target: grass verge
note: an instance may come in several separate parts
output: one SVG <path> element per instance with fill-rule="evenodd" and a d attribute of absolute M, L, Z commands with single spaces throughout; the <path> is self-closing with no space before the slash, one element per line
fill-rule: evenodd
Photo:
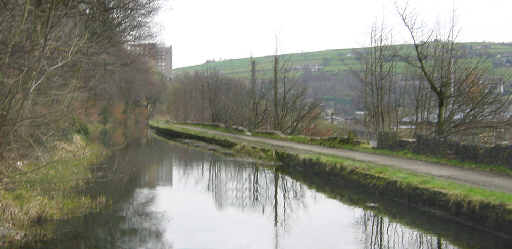
<path fill-rule="evenodd" d="M 55 151 L 45 163 L 28 162 L 20 166 L 15 172 L 11 172 L 0 187 L 0 216 L 2 220 L 0 227 L 0 246 L 13 247 L 34 241 L 47 239 L 53 237 L 52 224 L 48 221 L 58 220 L 81 215 L 99 208 L 106 204 L 106 199 L 102 196 L 93 198 L 79 192 L 94 178 L 91 166 L 99 163 L 108 156 L 107 150 L 101 145 L 94 143 L 88 143 L 85 138 L 75 135 L 72 140 L 65 143 L 58 143 L 54 149 Z"/>
<path fill-rule="evenodd" d="M 384 178 L 389 181 L 394 181 L 399 182 L 405 186 L 411 186 L 428 189 L 441 192 L 448 195 L 452 199 L 462 199 L 480 202 L 489 202 L 495 204 L 502 204 L 512 210 L 512 195 L 506 193 L 494 191 L 448 181 L 433 177 L 423 175 L 388 167 L 388 166 L 331 156 L 325 155 L 314 154 L 312 155 L 300 155 L 299 159 L 308 159 L 326 164 L 332 167 L 343 168 L 348 171 L 372 175 Z"/>
<path fill-rule="evenodd" d="M 281 136 L 274 134 L 264 134 L 255 132 L 251 134 L 252 136 L 268 138 L 277 140 L 294 142 L 304 144 L 321 146 L 331 148 L 343 149 L 362 152 L 408 159 L 452 166 L 475 170 L 500 174 L 505 175 L 512 176 L 512 169 L 501 165 L 495 165 L 479 164 L 470 162 L 466 162 L 450 159 L 418 154 L 408 151 L 393 151 L 389 150 L 372 148 L 367 144 L 363 143 L 359 145 L 352 145 L 344 143 L 345 142 L 330 141 L 302 136 Z M 187 125 L 234 134 L 243 135 L 248 135 L 243 132 L 227 127 L 219 127 L 211 125 L 197 124 L 184 124 Z M 166 126 L 165 121 L 153 121 L 153 124 Z"/>

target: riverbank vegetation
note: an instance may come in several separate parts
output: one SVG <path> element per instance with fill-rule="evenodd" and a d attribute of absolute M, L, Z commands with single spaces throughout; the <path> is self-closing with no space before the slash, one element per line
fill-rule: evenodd
<path fill-rule="evenodd" d="M 154 63 L 145 56 L 129 51 L 127 44 L 150 41 L 153 37 L 151 22 L 159 7 L 159 0 L 98 1 L 94 0 L 75 2 L 50 0 L 46 1 L 1 1 L 0 6 L 0 68 L 0 201 L 0 216 L 3 221 L 0 225 L 0 241 L 23 243 L 31 239 L 40 239 L 52 234 L 51 228 L 43 226 L 53 220 L 83 214 L 109 202 L 101 197 L 94 198 L 79 193 L 94 177 L 93 165 L 106 158 L 112 148 L 120 147 L 145 136 L 147 122 L 153 114 L 161 93 L 166 89 L 166 78 L 155 70 Z"/>
<path fill-rule="evenodd" d="M 94 167 L 107 157 L 109 153 L 103 145 L 88 142 L 83 136 L 75 135 L 71 142 L 58 142 L 46 164 L 34 161 L 24 162 L 18 164 L 19 171 L 15 174 L 11 174 L 9 178 L 3 182 L 3 186 L 0 190 L 0 216 L 3 222 L 0 246 L 13 246 L 25 244 L 29 241 L 36 241 L 52 237 L 51 221 L 85 214 L 105 206 L 108 202 L 103 196 L 91 197 L 82 192 L 88 184 L 94 180 Z"/>

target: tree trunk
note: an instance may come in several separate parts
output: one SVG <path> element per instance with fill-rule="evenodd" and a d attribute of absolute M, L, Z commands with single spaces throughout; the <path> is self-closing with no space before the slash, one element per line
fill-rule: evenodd
<path fill-rule="evenodd" d="M 446 109 L 445 98 L 442 93 L 440 94 L 442 95 L 438 96 L 438 110 L 436 128 L 436 136 L 439 137 L 443 137 L 445 132 L 445 115 Z"/>
<path fill-rule="evenodd" d="M 251 58 L 251 78 L 250 82 L 251 86 L 250 85 L 251 108 L 250 121 L 249 127 L 251 130 L 256 129 L 257 111 L 256 90 L 256 64 L 255 60 Z"/>
<path fill-rule="evenodd" d="M 274 57 L 274 70 L 273 89 L 273 98 L 274 110 L 273 125 L 273 129 L 275 130 L 279 130 L 280 128 L 279 115 L 278 106 L 279 108 L 278 97 L 278 71 L 279 61 L 278 63 L 279 58 L 277 54 Z"/>

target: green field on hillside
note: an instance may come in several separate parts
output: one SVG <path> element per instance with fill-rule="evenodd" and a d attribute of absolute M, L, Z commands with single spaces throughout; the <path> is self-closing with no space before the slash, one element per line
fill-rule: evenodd
<path fill-rule="evenodd" d="M 338 49 L 310 52 L 286 54 L 281 56 L 282 60 L 298 71 L 304 67 L 308 67 L 315 72 L 326 72 L 331 74 L 335 74 L 346 71 L 354 70 L 359 71 L 361 64 L 358 56 L 365 48 L 350 48 L 348 49 Z M 473 54 L 487 59 L 492 64 L 495 71 L 500 75 L 512 73 L 512 43 L 474 43 L 462 43 L 461 45 Z M 248 78 L 250 69 L 250 58 L 243 58 L 241 59 L 232 59 L 220 61 L 212 61 L 202 64 L 194 66 L 178 68 L 173 71 L 177 74 L 187 72 L 207 70 L 217 70 L 226 75 L 238 78 Z M 271 76 L 273 56 L 254 57 L 256 61 L 259 77 L 267 78 Z M 412 45 L 396 45 L 396 49 L 404 49 L 408 52 L 412 53 Z M 398 68 L 404 68 L 405 62 Z"/>

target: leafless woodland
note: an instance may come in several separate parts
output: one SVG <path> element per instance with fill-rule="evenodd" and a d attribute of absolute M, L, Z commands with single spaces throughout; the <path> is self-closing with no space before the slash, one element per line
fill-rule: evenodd
<path fill-rule="evenodd" d="M 115 102 L 126 103 L 126 108 L 139 106 L 149 109 L 161 90 L 155 89 L 162 86 L 158 78 L 151 72 L 150 67 L 144 59 L 129 54 L 124 44 L 152 39 L 151 21 L 159 6 L 158 0 L 123 0 L 105 1 L 95 0 L 73 1 L 45 0 L 17 0 L 15 1 L 0 1 L 0 158 L 5 165 L 19 158 L 44 158 L 45 150 L 54 145 L 56 141 L 64 139 L 76 128 L 77 120 L 86 121 L 98 113 L 99 105 L 111 105 Z"/>
<path fill-rule="evenodd" d="M 294 76 L 289 64 L 279 62 L 280 57 L 276 55 L 274 67 L 273 79 L 259 79 L 257 73 L 257 64 L 253 61 L 247 66 L 251 68 L 251 77 L 249 81 L 228 77 L 214 69 L 180 75 L 175 78 L 169 93 L 169 101 L 168 108 L 171 118 L 178 121 L 213 122 L 246 127 L 252 130 L 261 129 L 272 129 L 288 134 L 302 133 L 303 129 L 309 127 L 313 121 L 319 117 L 319 100 L 308 96 L 308 88 Z"/>
<path fill-rule="evenodd" d="M 508 80 L 507 76 L 497 76 L 486 58 L 468 53 L 461 44 L 457 42 L 458 32 L 455 15 L 452 16 L 447 28 L 433 28 L 423 24 L 415 11 L 407 5 L 396 7 L 397 12 L 412 42 L 412 46 L 397 46 L 393 43 L 391 30 L 382 23 L 375 23 L 370 32 L 370 45 L 361 55 L 362 69 L 360 73 L 363 104 L 368 128 L 375 132 L 397 131 L 403 123 L 414 128 L 414 133 L 436 136 L 443 139 L 448 137 L 463 136 L 467 134 L 479 134 L 498 129 L 505 129 L 512 125 L 511 98 L 503 93 L 501 86 Z"/>

